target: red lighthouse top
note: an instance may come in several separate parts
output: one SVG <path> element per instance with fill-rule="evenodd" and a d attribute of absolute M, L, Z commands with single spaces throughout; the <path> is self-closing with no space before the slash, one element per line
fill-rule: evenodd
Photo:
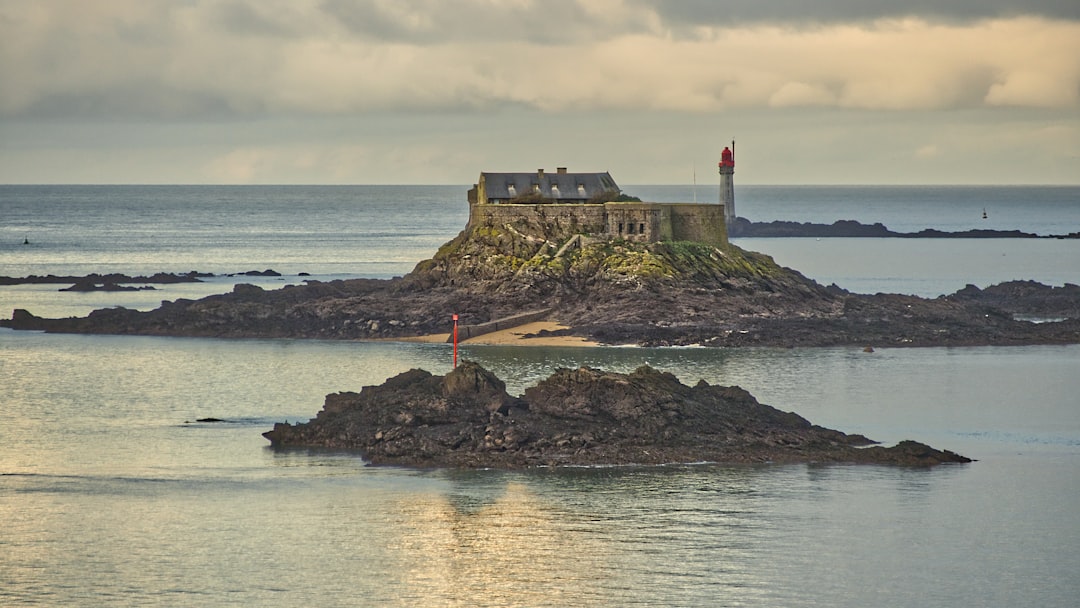
<path fill-rule="evenodd" d="M 734 156 L 733 152 L 729 147 L 725 147 L 722 152 L 721 156 L 721 160 L 719 164 L 720 167 L 734 167 Z"/>

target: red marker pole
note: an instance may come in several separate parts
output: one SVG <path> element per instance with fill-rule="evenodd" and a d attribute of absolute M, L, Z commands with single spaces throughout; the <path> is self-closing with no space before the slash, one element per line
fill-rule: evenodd
<path fill-rule="evenodd" d="M 457 366 L 458 352 L 458 326 L 459 314 L 453 314 L 452 318 L 454 322 L 453 333 L 453 367 L 456 368 Z"/>

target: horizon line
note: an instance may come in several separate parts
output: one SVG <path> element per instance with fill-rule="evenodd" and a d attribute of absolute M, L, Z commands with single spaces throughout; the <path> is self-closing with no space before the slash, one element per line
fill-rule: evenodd
<path fill-rule="evenodd" d="M 274 183 L 223 183 L 201 182 L 0 182 L 0 187 L 21 186 L 91 186 L 114 187 L 122 186 L 159 187 L 358 187 L 472 187 L 473 183 L 336 183 L 314 182 Z M 894 182 L 862 183 L 737 183 L 734 187 L 846 187 L 1080 187 L 1080 183 L 1051 183 L 1029 182 L 994 183 L 966 183 L 962 182 L 946 183 L 898 183 Z M 720 184 L 682 183 L 632 183 L 625 185 L 622 189 L 633 187 L 682 187 L 708 189 Z"/>

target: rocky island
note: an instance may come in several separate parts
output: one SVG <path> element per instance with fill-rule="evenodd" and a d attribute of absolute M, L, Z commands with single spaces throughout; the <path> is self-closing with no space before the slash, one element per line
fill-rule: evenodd
<path fill-rule="evenodd" d="M 351 339 L 407 339 L 448 334 L 451 312 L 459 315 L 467 335 L 541 319 L 560 325 L 559 333 L 605 344 L 739 346 L 929 346 L 1080 343 L 1080 287 L 1020 284 L 982 290 L 972 287 L 936 299 L 890 294 L 863 295 L 820 284 L 764 255 L 742 249 L 728 241 L 723 205 L 643 203 L 623 196 L 608 174 L 573 174 L 560 169 L 554 174 L 484 174 L 469 195 L 470 217 L 464 231 L 404 276 L 388 280 L 362 279 L 307 283 L 273 290 L 238 283 L 232 292 L 195 300 L 163 301 L 160 307 L 147 313 L 123 308 L 100 309 L 83 318 L 45 319 L 21 309 L 0 324 L 13 328 L 57 332 L 219 337 Z"/>
<path fill-rule="evenodd" d="M 513 468 L 541 466 L 654 465 L 672 463 L 853 463 L 916 466 L 972 462 L 969 458 L 909 440 L 885 448 L 865 437 L 816 426 L 800 416 L 765 405 L 739 387 L 712 386 L 702 381 L 691 387 L 683 384 L 673 375 L 644 366 L 626 375 L 589 368 L 561 369 L 515 398 L 507 393 L 504 382 L 474 362 L 465 362 L 442 377 L 417 368 L 360 391 L 327 395 L 322 412 L 305 424 L 278 423 L 265 436 L 274 448 L 313 447 L 355 451 L 371 464 L 426 467 Z"/>
<path fill-rule="evenodd" d="M 471 226 L 404 277 L 388 280 L 362 279 L 314 282 L 271 290 L 240 283 L 229 293 L 193 300 L 163 301 L 159 309 L 143 312 L 121 308 L 100 309 L 82 318 L 44 319 L 20 309 L 0 324 L 17 329 L 58 332 L 220 337 L 348 339 L 404 339 L 448 333 L 451 325 L 448 312 L 458 312 L 464 326 L 509 325 L 516 319 L 550 320 L 564 327 L 559 333 L 605 344 L 739 346 L 931 346 L 1080 343 L 1080 287 L 1017 282 L 981 289 L 970 286 L 952 295 L 931 299 L 893 294 L 858 295 L 834 286 L 823 286 L 765 256 L 732 245 L 716 246 L 693 242 L 607 242 L 584 244 L 557 256 L 561 241 L 542 237 L 545 228 L 525 221 L 499 226 Z"/>

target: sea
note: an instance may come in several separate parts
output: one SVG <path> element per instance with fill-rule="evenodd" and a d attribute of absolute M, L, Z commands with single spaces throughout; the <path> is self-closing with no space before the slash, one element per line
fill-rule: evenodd
<path fill-rule="evenodd" d="M 453 365 L 450 345 L 416 343 L 63 335 L 0 329 L 0 605 L 5 606 L 861 606 L 1076 607 L 1080 579 L 1080 345 L 940 348 L 693 348 L 462 346 L 461 355 L 495 371 L 515 394 L 561 367 L 591 366 L 627 372 L 645 363 L 691 382 L 742 386 L 764 402 L 822 425 L 890 443 L 912 438 L 977 459 L 971 464 L 921 468 L 808 464 L 727 465 L 707 463 L 506 471 L 370 467 L 354 453 L 319 450 L 272 451 L 261 434 L 276 422 L 309 420 L 329 393 L 357 390 L 414 367 L 444 374 Z M 19 308 L 50 318 L 117 306 L 149 311 L 165 300 L 204 297 L 248 282 L 270 289 L 311 280 L 401 276 L 465 227 L 467 186 L 0 186 L 0 276 L 210 272 L 215 278 L 136 292 L 59 292 L 60 284 L 0 286 L 0 318 Z M 961 288 L 1021 279 L 1056 285 L 1080 282 L 1080 239 L 985 239 L 765 238 L 734 240 L 816 280 L 860 293 L 905 293 L 934 298 Z M 900 231 L 994 228 L 1050 235 L 1080 231 L 1080 187 L 736 186 L 737 212 L 748 219 L 829 223 L 850 218 Z M 661 203 L 715 200 L 716 190 L 692 186 L 624 186 L 625 192 Z M 270 268 L 282 276 L 241 276 Z"/>

